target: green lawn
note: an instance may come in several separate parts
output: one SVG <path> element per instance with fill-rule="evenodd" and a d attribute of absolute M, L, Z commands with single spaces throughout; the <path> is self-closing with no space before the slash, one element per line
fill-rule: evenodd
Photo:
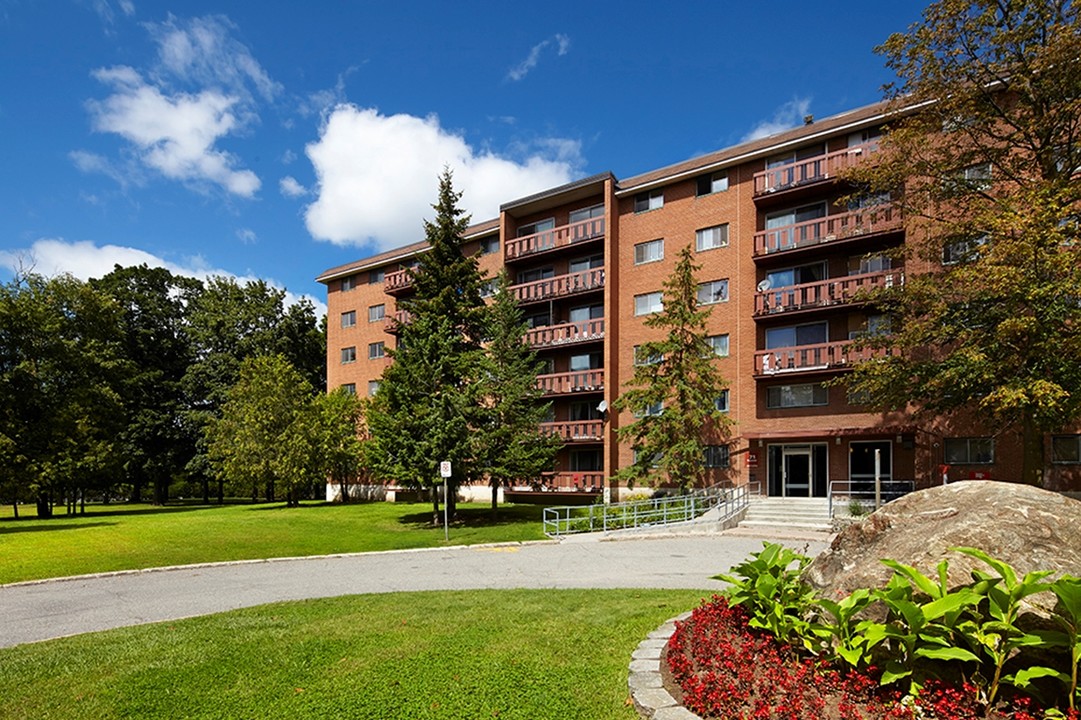
<path fill-rule="evenodd" d="M 87 506 L 86 515 L 58 515 L 52 519 L 12 519 L 10 506 L 0 512 L 0 583 L 98 572 L 204 562 L 445 546 L 443 529 L 430 526 L 431 506 L 423 503 L 376 503 L 338 504 L 314 503 L 286 509 L 282 504 L 159 507 L 122 504 Z M 492 520 L 489 506 L 482 504 L 459 505 L 460 525 L 451 525 L 450 544 L 462 544 L 543 539 L 541 507 L 525 505 L 500 506 L 498 520 Z"/>
<path fill-rule="evenodd" d="M 109 631 L 0 650 L 0 675 L 5 689 L 1 713 L 5 718 L 234 718 L 469 719 L 477 718 L 633 720 L 637 714 L 627 703 L 627 667 L 636 645 L 662 622 L 698 604 L 702 591 L 597 591 L 531 590 L 507 591 L 436 592 L 357 596 L 278 604 L 181 621 Z"/>

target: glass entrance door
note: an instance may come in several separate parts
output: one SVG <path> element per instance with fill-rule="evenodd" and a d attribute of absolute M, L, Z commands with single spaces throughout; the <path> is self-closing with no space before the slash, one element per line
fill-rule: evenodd
<path fill-rule="evenodd" d="M 811 452 L 810 446 L 785 446 L 782 452 L 782 490 L 784 497 L 809 497 L 811 493 L 811 477 L 812 473 Z"/>

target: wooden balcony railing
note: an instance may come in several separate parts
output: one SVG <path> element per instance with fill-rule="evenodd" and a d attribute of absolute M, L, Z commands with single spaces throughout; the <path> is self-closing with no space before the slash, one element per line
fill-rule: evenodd
<path fill-rule="evenodd" d="M 510 286 L 519 303 L 531 303 L 596 290 L 603 288 L 605 279 L 604 268 L 596 268 L 585 271 L 577 272 L 517 285 Z"/>
<path fill-rule="evenodd" d="M 586 240 L 602 237 L 605 232 L 605 219 L 602 217 L 589 219 L 533 234 L 511 239 L 505 243 L 505 259 L 510 260 L 551 250 Z"/>
<path fill-rule="evenodd" d="M 790 164 L 770 168 L 754 174 L 754 195 L 758 196 L 835 178 L 841 170 L 854 165 L 879 148 L 877 140 L 856 146 L 798 161 Z"/>
<path fill-rule="evenodd" d="M 412 288 L 414 282 L 413 277 L 413 270 L 410 268 L 403 269 L 386 273 L 384 279 L 384 292 L 391 294 L 404 291 Z"/>
<path fill-rule="evenodd" d="M 600 340 L 604 338 L 604 318 L 586 321 L 538 327 L 528 330 L 525 336 L 526 341 L 532 348 L 548 347 Z"/>
<path fill-rule="evenodd" d="M 553 422 L 540 424 L 542 432 L 558 436 L 566 442 L 599 442 L 603 440 L 603 420 L 597 420 Z"/>
<path fill-rule="evenodd" d="M 384 331 L 393 334 L 397 333 L 403 325 L 408 324 L 411 319 L 411 314 L 407 311 L 403 310 L 399 310 L 384 317 Z"/>
<path fill-rule="evenodd" d="M 837 240 L 896 231 L 902 228 L 901 211 L 891 205 L 885 204 L 758 232 L 754 236 L 754 253 L 756 257 L 810 246 Z"/>
<path fill-rule="evenodd" d="M 790 373 L 808 372 L 846 368 L 855 363 L 872 358 L 893 354 L 893 351 L 870 348 L 856 349 L 851 340 L 773 349 L 756 352 L 754 358 L 754 374 L 758 376 L 766 376 Z"/>
<path fill-rule="evenodd" d="M 761 316 L 795 310 L 825 307 L 852 302 L 860 291 L 875 288 L 890 287 L 903 284 L 904 280 L 903 272 L 899 270 L 868 273 L 768 290 L 756 293 L 754 315 Z"/>
<path fill-rule="evenodd" d="M 599 369 L 590 370 L 538 375 L 537 380 L 538 385 L 546 395 L 565 394 L 580 392 L 598 391 L 604 388 L 604 369 Z"/>

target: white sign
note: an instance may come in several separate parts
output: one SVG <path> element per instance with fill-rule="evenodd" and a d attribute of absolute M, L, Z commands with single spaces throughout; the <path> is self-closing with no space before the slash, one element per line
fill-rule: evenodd
<path fill-rule="evenodd" d="M 451 461 L 440 461 L 440 476 L 444 478 L 448 478 L 452 476 Z"/>

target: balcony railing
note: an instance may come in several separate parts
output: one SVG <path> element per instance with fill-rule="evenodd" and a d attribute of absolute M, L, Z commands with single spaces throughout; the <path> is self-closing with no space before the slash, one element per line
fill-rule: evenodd
<path fill-rule="evenodd" d="M 754 253 L 755 257 L 806 247 L 837 240 L 896 231 L 902 228 L 902 218 L 900 210 L 890 205 L 880 205 L 758 232 L 754 237 Z"/>
<path fill-rule="evenodd" d="M 599 391 L 604 388 L 604 369 L 594 369 L 583 371 L 575 371 L 563 373 L 546 374 L 537 376 L 537 383 L 546 395 L 565 394 L 580 392 Z"/>
<path fill-rule="evenodd" d="M 409 323 L 411 319 L 411 314 L 407 311 L 403 310 L 399 310 L 384 317 L 384 331 L 393 334 L 399 332 L 402 326 Z"/>
<path fill-rule="evenodd" d="M 411 289 L 414 283 L 412 268 L 403 269 L 386 273 L 384 279 L 384 292 L 391 294 Z"/>
<path fill-rule="evenodd" d="M 755 315 L 760 316 L 796 310 L 825 307 L 853 302 L 860 291 L 903 284 L 905 275 L 899 270 L 867 273 L 774 289 L 756 293 L 755 298 Z"/>
<path fill-rule="evenodd" d="M 603 440 L 603 421 L 598 419 L 583 421 L 570 421 L 543 423 L 540 425 L 542 432 L 558 436 L 566 442 L 599 442 Z"/>
<path fill-rule="evenodd" d="M 577 272 L 517 285 L 511 287 L 519 303 L 528 303 L 548 300 L 560 297 L 602 289 L 605 281 L 604 268 L 595 268 L 585 271 Z"/>
<path fill-rule="evenodd" d="M 769 168 L 754 175 L 754 192 L 755 196 L 776 192 L 817 182 L 822 182 L 835 177 L 843 169 L 854 165 L 878 149 L 878 141 L 873 141 L 860 145 L 798 161 L 790 164 Z"/>
<path fill-rule="evenodd" d="M 593 218 L 540 232 L 508 240 L 505 244 L 505 259 L 510 260 L 547 251 L 603 236 L 605 232 L 605 218 Z"/>
<path fill-rule="evenodd" d="M 605 473 L 593 471 L 567 471 L 558 472 L 551 476 L 550 488 L 561 490 L 589 490 L 595 488 L 599 490 L 603 488 L 605 479 Z"/>
<path fill-rule="evenodd" d="M 855 363 L 872 358 L 893 354 L 892 350 L 870 348 L 856 349 L 851 341 L 839 341 L 819 344 L 780 348 L 755 352 L 754 360 L 754 375 L 763 376 L 846 368 Z"/>
<path fill-rule="evenodd" d="M 534 348 L 549 347 L 600 340 L 604 338 L 604 318 L 586 321 L 538 327 L 528 330 L 525 336 L 527 344 Z"/>

